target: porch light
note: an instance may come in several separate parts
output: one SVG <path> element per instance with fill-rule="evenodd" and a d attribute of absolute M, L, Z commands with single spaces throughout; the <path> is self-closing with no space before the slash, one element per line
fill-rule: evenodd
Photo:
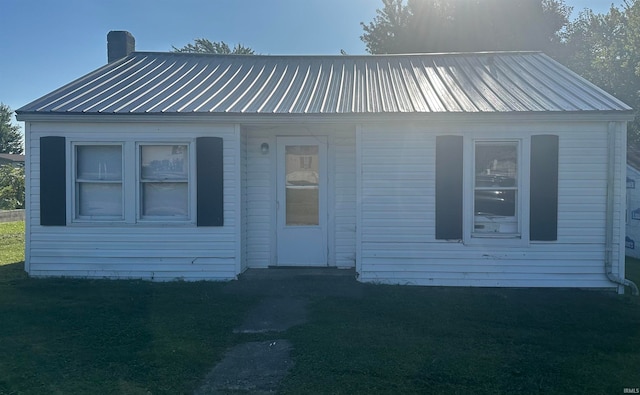
<path fill-rule="evenodd" d="M 262 143 L 260 149 L 261 149 L 261 153 L 266 155 L 267 154 L 269 153 L 269 144 L 265 142 L 266 143 Z"/>

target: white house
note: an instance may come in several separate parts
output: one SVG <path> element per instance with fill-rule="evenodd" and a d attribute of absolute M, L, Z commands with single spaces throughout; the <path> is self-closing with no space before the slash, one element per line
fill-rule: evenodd
<path fill-rule="evenodd" d="M 110 63 L 17 110 L 19 120 L 25 121 L 28 208 L 25 268 L 31 276 L 232 280 L 246 269 L 280 266 L 327 266 L 354 269 L 360 281 L 415 285 L 616 288 L 623 291 L 625 244 L 625 165 L 626 123 L 633 118 L 632 109 L 543 54 L 538 52 L 399 55 L 387 56 L 263 56 L 133 52 L 133 38 L 126 32 L 109 33 Z"/>

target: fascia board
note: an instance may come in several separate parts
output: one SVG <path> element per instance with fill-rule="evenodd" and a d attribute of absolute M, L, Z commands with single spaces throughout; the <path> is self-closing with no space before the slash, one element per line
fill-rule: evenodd
<path fill-rule="evenodd" d="M 19 121 L 50 122 L 78 122 L 85 123 L 98 122 L 102 123 L 145 122 L 197 123 L 208 122 L 249 125 L 314 123 L 321 124 L 353 124 L 387 122 L 454 122 L 458 123 L 477 122 L 515 121 L 519 122 L 530 121 L 595 122 L 630 121 L 635 118 L 635 113 L 631 111 L 622 111 L 618 112 L 535 112 L 512 113 L 425 113 L 421 114 L 411 113 L 377 114 L 323 114 L 319 115 L 311 114 L 92 114 L 20 113 L 16 117 Z"/>

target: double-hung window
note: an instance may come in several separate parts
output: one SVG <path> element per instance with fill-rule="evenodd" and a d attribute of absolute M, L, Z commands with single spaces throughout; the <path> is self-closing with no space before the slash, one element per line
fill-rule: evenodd
<path fill-rule="evenodd" d="M 505 239 L 520 240 L 508 243 L 519 245 L 531 241 L 556 241 L 558 237 L 558 218 L 559 136 L 549 134 L 539 134 L 517 138 L 476 138 L 472 136 L 450 135 L 436 136 L 435 191 L 435 239 L 440 240 L 452 240 L 473 243 L 506 243 Z M 503 239 L 496 242 L 490 239 Z"/>
<path fill-rule="evenodd" d="M 189 146 L 185 144 L 180 145 L 158 144 L 151 145 L 139 144 L 140 168 L 140 219 L 168 219 L 185 220 L 189 219 Z"/>
<path fill-rule="evenodd" d="M 494 236 L 507 236 L 518 237 L 520 233 L 519 217 L 520 207 L 519 175 L 521 166 L 519 164 L 519 141 L 474 141 L 473 207 L 473 222 L 472 233 L 473 237 Z"/>
<path fill-rule="evenodd" d="M 93 223 L 150 224 L 166 222 L 194 225 L 199 227 L 224 226 L 224 154 L 223 137 L 204 136 L 181 140 L 159 141 L 130 140 L 115 142 L 70 141 L 63 136 L 42 136 L 40 140 L 40 187 L 43 198 L 40 203 L 40 224 L 44 226 L 65 226 L 69 223 Z"/>
<path fill-rule="evenodd" d="M 75 198 L 72 202 L 75 222 L 104 221 L 119 221 L 130 223 L 149 221 L 192 221 L 192 183 L 190 179 L 191 168 L 190 143 L 144 143 L 126 142 L 109 144 L 108 143 L 73 143 L 74 161 L 73 181 Z"/>
<path fill-rule="evenodd" d="M 80 220 L 113 220 L 118 221 L 124 219 L 123 204 L 123 167 L 122 144 L 78 145 L 74 146 L 76 159 L 75 164 L 75 217 Z"/>

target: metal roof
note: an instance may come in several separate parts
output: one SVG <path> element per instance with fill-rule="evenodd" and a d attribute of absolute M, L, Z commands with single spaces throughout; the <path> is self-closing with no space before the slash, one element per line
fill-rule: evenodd
<path fill-rule="evenodd" d="M 628 106 L 545 55 L 537 52 L 507 52 L 485 53 L 346 56 L 303 56 L 217 55 L 135 52 L 125 58 L 111 63 L 19 109 L 18 114 L 303 114 L 482 113 L 616 111 L 631 111 Z"/>

